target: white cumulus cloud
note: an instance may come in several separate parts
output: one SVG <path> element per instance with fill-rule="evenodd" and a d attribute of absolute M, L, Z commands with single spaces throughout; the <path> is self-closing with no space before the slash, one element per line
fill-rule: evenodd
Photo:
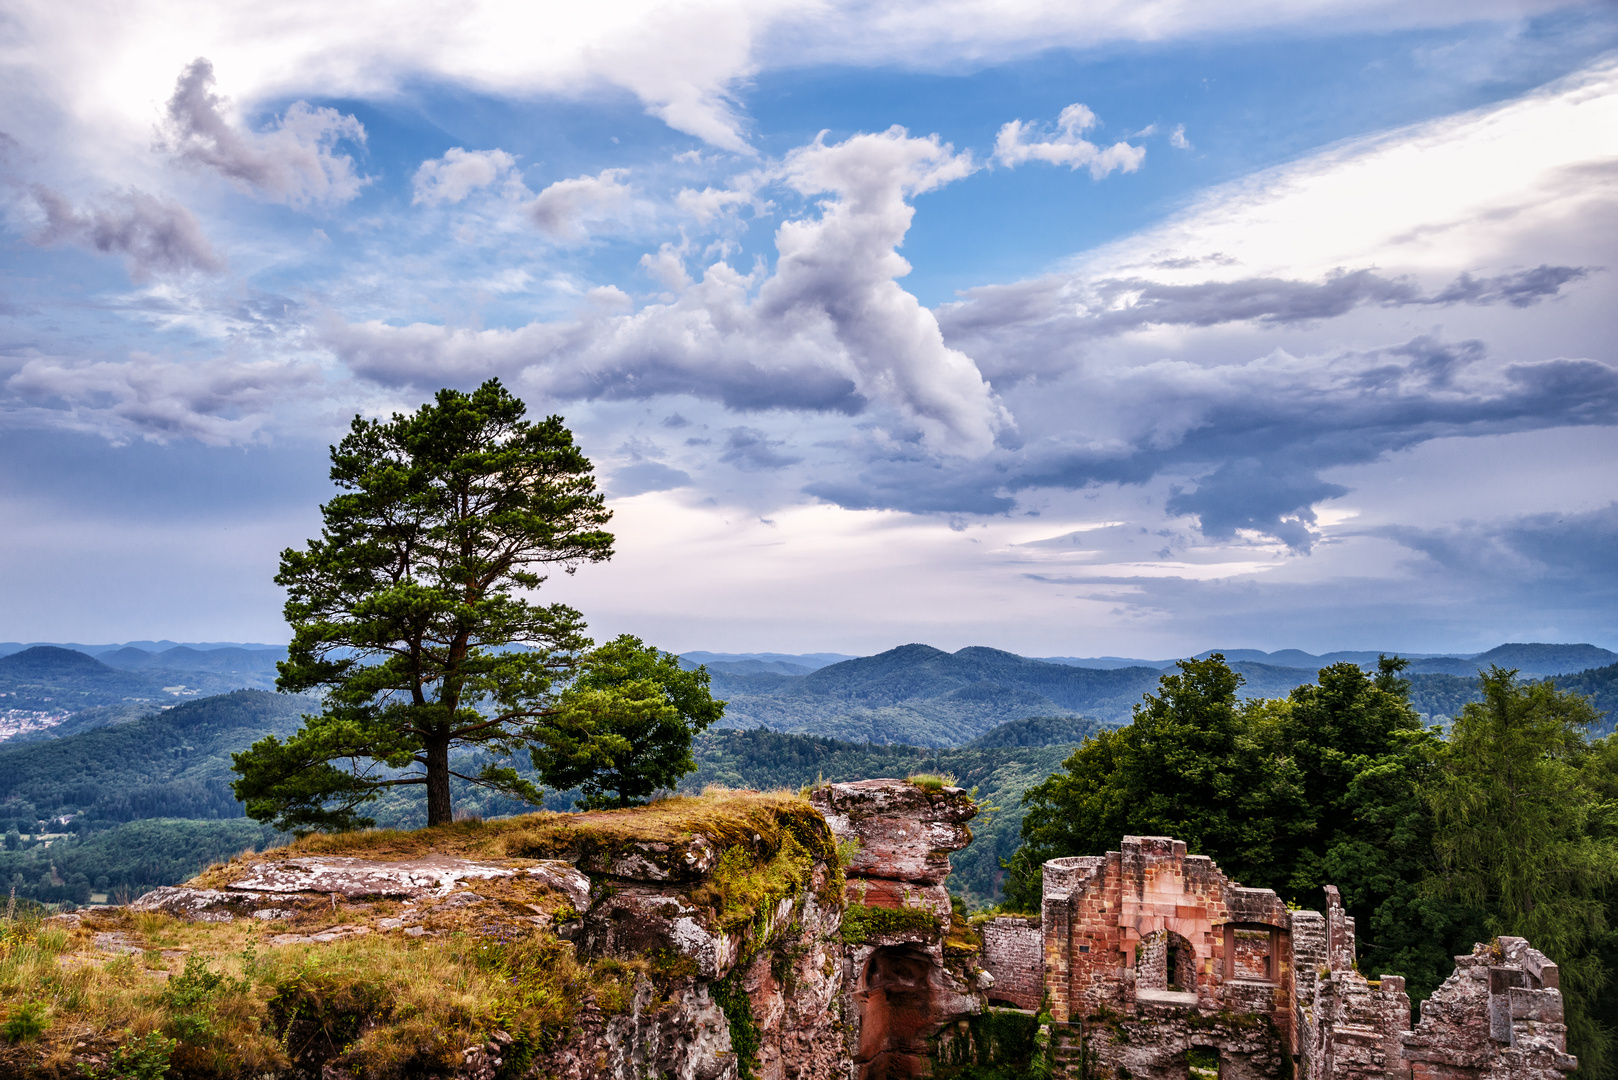
<path fill-rule="evenodd" d="M 1052 133 L 1018 119 L 1004 124 L 998 133 L 993 160 L 1009 168 L 1031 161 L 1040 161 L 1076 169 L 1087 166 L 1093 178 L 1100 179 L 1114 171 L 1133 172 L 1139 168 L 1145 157 L 1145 149 L 1120 141 L 1104 148 L 1083 138 L 1081 134 L 1098 123 L 1095 114 L 1083 104 L 1075 103 L 1063 109 L 1058 119 L 1056 132 Z"/>
<path fill-rule="evenodd" d="M 353 370 L 378 382 L 400 384 L 506 375 L 537 391 L 561 397 L 639 398 L 684 392 L 741 409 L 780 408 L 857 413 L 873 404 L 894 410 L 937 452 L 973 456 L 987 452 L 1012 421 L 969 355 L 945 345 L 934 315 L 897 283 L 911 268 L 896 250 L 912 222 L 910 198 L 968 175 L 978 166 L 935 137 L 915 138 L 899 127 L 829 145 L 822 138 L 793 152 L 771 173 L 775 181 L 820 201 L 817 214 L 784 223 L 777 232 L 778 263 L 774 275 L 742 274 L 721 260 L 688 285 L 682 248 L 666 247 L 641 263 L 677 296 L 630 313 L 591 303 L 573 321 L 537 322 L 516 329 L 458 330 L 420 323 L 397 328 L 378 321 L 327 326 L 324 340 Z M 551 229 L 565 237 L 602 187 L 622 188 L 615 175 L 553 184 Z"/>
<path fill-rule="evenodd" d="M 413 205 L 457 204 L 475 191 L 492 185 L 509 177 L 516 166 L 516 157 L 502 150 L 470 151 L 460 147 L 451 147 L 442 157 L 423 161 L 413 177 Z"/>

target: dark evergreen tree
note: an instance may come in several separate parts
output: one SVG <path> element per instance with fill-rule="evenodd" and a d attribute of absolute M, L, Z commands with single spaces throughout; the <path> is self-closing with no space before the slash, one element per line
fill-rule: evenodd
<path fill-rule="evenodd" d="M 235 757 L 235 791 L 253 817 L 290 829 L 346 828 L 368 823 L 357 809 L 389 786 L 424 785 L 430 825 L 452 821 L 450 753 L 457 746 L 509 754 L 529 746 L 588 645 L 581 614 L 563 604 L 540 605 L 525 598 L 545 582 L 542 568 L 604 561 L 613 554 L 608 511 L 594 487 L 591 465 L 557 415 L 531 424 L 521 403 L 493 379 L 470 394 L 445 389 L 417 412 L 382 422 L 356 417 L 341 444 L 333 448 L 331 476 L 342 492 L 322 507 L 324 531 L 303 550 L 283 551 L 277 582 L 288 589 L 286 616 L 295 633 L 277 685 L 286 692 L 321 691 L 324 709 L 285 742 L 271 736 Z M 512 769 L 492 764 L 467 780 L 535 800 L 539 793 Z"/>

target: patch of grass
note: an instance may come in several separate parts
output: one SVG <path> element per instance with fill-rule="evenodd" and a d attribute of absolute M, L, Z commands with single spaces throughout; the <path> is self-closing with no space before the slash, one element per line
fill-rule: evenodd
<path fill-rule="evenodd" d="M 850 945 L 859 945 L 876 936 L 913 932 L 936 933 L 941 929 L 939 917 L 931 910 L 920 908 L 895 908 L 875 907 L 862 904 L 851 904 L 845 909 L 841 930 L 844 942 Z"/>
<path fill-rule="evenodd" d="M 374 935 L 324 944 L 265 945 L 244 923 L 194 923 L 116 912 L 86 916 L 86 930 L 117 932 L 139 947 L 160 938 L 187 952 L 184 963 L 160 960 L 171 973 L 166 982 L 141 968 L 136 955 L 62 963 L 32 941 L 0 949 L 0 1001 L 37 1003 L 29 1007 L 52 1021 L 32 1042 L 0 1049 L 0 1075 L 71 1073 L 70 1060 L 90 1058 L 89 1073 L 106 1078 L 135 1076 L 161 1056 L 173 1076 L 238 1080 L 336 1060 L 342 1069 L 377 1080 L 455 1072 L 462 1049 L 504 1030 L 527 1057 L 553 1048 L 570 1028 L 582 1002 L 597 992 L 625 1007 L 640 972 L 631 965 L 598 972 L 575 963 L 570 945 L 534 928 L 521 940 L 502 941 L 460 933 L 411 940 Z M 145 1058 L 114 1061 L 111 1056 L 119 1046 L 127 1056 L 140 1047 Z M 6 1018 L 20 1015 L 13 1003 Z"/>
<path fill-rule="evenodd" d="M 946 787 L 956 787 L 956 778 L 952 775 L 933 773 L 916 773 L 907 777 L 907 782 L 924 791 L 930 793 L 942 792 Z"/>
<path fill-rule="evenodd" d="M 820 817 L 797 793 L 784 791 L 764 792 L 717 789 L 711 795 L 670 797 L 644 807 L 576 813 L 543 812 L 487 821 L 467 821 L 411 831 L 378 829 L 342 833 L 314 834 L 254 858 L 317 854 L 346 855 L 376 858 L 407 858 L 430 854 L 467 857 L 544 858 L 558 852 L 577 850 L 578 840 L 614 849 L 631 844 L 680 843 L 701 834 L 721 849 L 750 839 L 758 824 L 780 817 L 806 820 Z M 215 869 L 226 870 L 244 860 L 240 858 Z"/>

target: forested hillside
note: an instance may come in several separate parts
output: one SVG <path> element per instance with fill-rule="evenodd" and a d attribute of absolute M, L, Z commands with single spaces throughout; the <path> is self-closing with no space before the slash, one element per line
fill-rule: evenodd
<path fill-rule="evenodd" d="M 1593 708 L 1606 714 L 1597 729 L 1602 734 L 1611 734 L 1618 719 L 1618 662 L 1607 666 L 1583 671 L 1576 674 L 1558 676 L 1551 680 L 1558 688 L 1590 698 Z"/>
<path fill-rule="evenodd" d="M 1155 684 L 1160 672 L 1150 668 L 1090 669 L 1042 662 L 987 648 L 968 648 L 952 654 L 923 645 L 907 645 L 881 654 L 829 665 L 803 676 L 714 673 L 713 691 L 729 702 L 724 725 L 745 728 L 764 726 L 777 730 L 823 735 L 851 741 L 937 746 L 962 744 L 1003 722 L 1031 716 L 1083 712 L 1101 719 L 1122 720 L 1142 693 Z"/>
<path fill-rule="evenodd" d="M 153 887 L 183 880 L 211 862 L 276 838 L 275 831 L 246 819 L 230 788 L 230 754 L 266 734 L 285 734 L 295 729 L 310 700 L 258 691 L 241 691 L 188 703 L 136 719 L 48 741 L 0 745 L 0 829 L 6 832 L 6 851 L 0 854 L 0 875 L 23 897 L 50 902 L 83 902 L 91 890 L 134 895 Z M 48 847 L 37 842 L 40 833 L 53 836 Z"/>
<path fill-rule="evenodd" d="M 163 696 L 162 683 L 149 677 L 114 669 L 83 653 L 49 646 L 38 646 L 0 658 L 0 708 L 47 711 L 75 711 L 94 706 L 118 705 L 130 700 L 153 701 Z"/>
<path fill-rule="evenodd" d="M 0 745 L 0 825 L 32 833 L 38 823 L 70 816 L 75 832 L 150 817 L 215 818 L 242 817 L 242 808 L 230 791 L 230 754 L 269 734 L 286 735 L 297 728 L 300 714 L 312 706 L 310 699 L 257 691 L 240 691 L 181 705 L 135 721 L 92 730 L 69 738 L 14 746 Z"/>

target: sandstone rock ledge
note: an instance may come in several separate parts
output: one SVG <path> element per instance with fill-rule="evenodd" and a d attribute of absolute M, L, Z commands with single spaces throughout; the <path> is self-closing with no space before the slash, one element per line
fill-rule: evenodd
<path fill-rule="evenodd" d="M 981 972 L 961 950 L 946 950 L 948 853 L 968 843 L 972 802 L 958 788 L 925 793 L 902 780 L 824 786 L 809 798 L 737 791 L 668 801 L 638 810 L 570 815 L 546 814 L 416 832 L 319 836 L 216 866 L 186 885 L 155 890 L 127 907 L 61 920 L 71 946 L 55 965 L 83 981 L 84 1014 L 61 1013 L 39 1042 L 0 1050 L 0 1074 L 41 1077 L 116 1067 L 124 1046 L 171 1039 L 170 1078 L 254 1076 L 258 1080 L 379 1080 L 407 1075 L 462 1080 L 634 1080 L 649 1075 L 687 1080 L 854 1080 L 925 1075 L 929 1040 L 982 1007 Z M 137 998 L 167 1010 L 155 1033 L 132 1005 Z M 135 1016 L 125 1031 L 91 1017 Z"/>

